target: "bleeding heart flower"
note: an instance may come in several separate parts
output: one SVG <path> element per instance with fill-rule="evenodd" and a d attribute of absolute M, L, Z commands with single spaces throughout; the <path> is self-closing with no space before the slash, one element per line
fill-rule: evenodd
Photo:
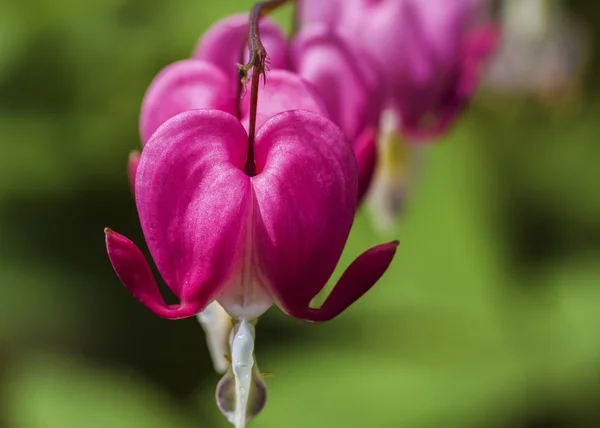
<path fill-rule="evenodd" d="M 162 298 L 146 261 L 141 252 L 131 241 L 113 231 L 107 230 L 108 253 L 116 272 L 130 292 L 155 313 L 166 318 L 181 318 L 195 315 L 216 298 L 233 317 L 255 319 L 275 302 L 288 315 L 310 321 L 323 321 L 335 317 L 371 287 L 387 268 L 395 252 L 397 242 L 381 245 L 364 253 L 350 266 L 321 308 L 310 308 L 310 302 L 325 285 L 337 263 L 351 227 L 356 206 L 357 178 L 356 164 L 351 149 L 337 126 L 321 115 L 304 111 L 289 111 L 273 116 L 258 131 L 255 142 L 256 175 L 250 178 L 244 172 L 249 137 L 238 119 L 225 112 L 207 109 L 187 111 L 168 120 L 153 134 L 142 152 L 135 180 L 136 202 L 143 231 L 151 254 L 165 282 L 180 300 L 179 305 L 167 305 Z"/>
<path fill-rule="evenodd" d="M 382 70 L 389 105 L 398 115 L 404 136 L 412 141 L 430 140 L 443 134 L 461 112 L 475 90 L 480 66 L 496 45 L 498 31 L 494 25 L 489 24 L 477 25 L 485 3 L 481 0 L 335 0 L 326 2 L 319 0 L 299 0 L 300 20 L 303 24 L 324 23 L 351 38 L 355 44 L 362 45 Z"/>
<path fill-rule="evenodd" d="M 351 228 L 357 204 L 359 180 L 356 158 L 344 132 L 329 119 L 326 105 L 315 86 L 287 70 L 275 70 L 260 85 L 260 73 L 264 73 L 266 52 L 258 37 L 258 15 L 254 16 L 249 64 L 238 67 L 244 81 L 252 70 L 250 97 L 239 98 L 244 94 L 232 84 L 234 75 L 209 60 L 196 58 L 175 63 L 163 70 L 151 84 L 143 103 L 140 125 L 144 150 L 130 157 L 129 171 L 145 241 L 163 280 L 179 300 L 179 304 L 166 304 L 144 255 L 132 241 L 109 229 L 105 229 L 108 254 L 114 269 L 126 288 L 142 303 L 160 317 L 175 319 L 196 315 L 206 331 L 216 370 L 223 371 L 228 362 L 216 354 L 231 351 L 231 364 L 217 388 L 217 402 L 224 415 L 239 428 L 264 408 L 267 390 L 254 358 L 254 321 L 274 303 L 290 316 L 319 323 L 337 316 L 372 287 L 389 266 L 397 248 L 397 241 L 379 245 L 363 253 L 349 266 L 323 304 L 316 309 L 310 302 L 325 286 L 337 264 Z M 233 43 L 231 34 L 213 29 L 212 55 L 219 53 L 217 40 Z M 368 137 L 357 130 L 358 152 L 368 154 Z M 239 24 L 231 31 L 238 35 Z"/>

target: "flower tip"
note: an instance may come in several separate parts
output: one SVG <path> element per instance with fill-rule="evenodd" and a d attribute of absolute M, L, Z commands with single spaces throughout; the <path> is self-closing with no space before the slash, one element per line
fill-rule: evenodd
<path fill-rule="evenodd" d="M 109 235 L 114 234 L 114 231 L 108 227 L 105 227 L 104 230 L 105 235 Z"/>
<path fill-rule="evenodd" d="M 129 161 L 132 161 L 139 160 L 141 153 L 139 150 L 132 150 L 129 155 Z"/>

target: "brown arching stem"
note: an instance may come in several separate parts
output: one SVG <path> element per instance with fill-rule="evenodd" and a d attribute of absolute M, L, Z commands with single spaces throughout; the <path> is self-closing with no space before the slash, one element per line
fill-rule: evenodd
<path fill-rule="evenodd" d="M 250 12 L 248 30 L 249 61 L 244 65 L 240 65 L 239 69 L 240 79 L 240 95 L 242 91 L 242 86 L 248 82 L 248 74 L 251 69 L 253 70 L 251 78 L 249 123 L 248 134 L 248 154 L 244 170 L 247 175 L 251 177 L 256 175 L 256 168 L 254 156 L 254 141 L 256 129 L 256 122 L 259 84 L 261 74 L 264 76 L 267 59 L 267 53 L 261 41 L 259 26 L 260 19 L 268 13 L 293 0 L 271 0 L 268 1 L 256 3 Z"/>

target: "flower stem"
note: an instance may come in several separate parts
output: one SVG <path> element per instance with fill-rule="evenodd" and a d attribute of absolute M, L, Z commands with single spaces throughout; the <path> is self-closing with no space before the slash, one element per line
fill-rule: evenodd
<path fill-rule="evenodd" d="M 248 76 L 248 72 L 253 68 L 253 73 L 251 79 L 251 90 L 250 111 L 248 135 L 249 135 L 248 146 L 248 154 L 244 170 L 247 175 L 251 177 L 256 175 L 256 169 L 254 157 L 254 141 L 256 129 L 256 123 L 258 96 L 259 76 L 265 72 L 265 67 L 267 60 L 267 54 L 260 38 L 259 22 L 263 16 L 281 6 L 291 0 L 269 0 L 271 1 L 260 2 L 255 4 L 250 13 L 248 31 L 248 42 L 250 54 L 248 63 L 240 67 L 240 77 L 243 84 L 247 82 Z"/>

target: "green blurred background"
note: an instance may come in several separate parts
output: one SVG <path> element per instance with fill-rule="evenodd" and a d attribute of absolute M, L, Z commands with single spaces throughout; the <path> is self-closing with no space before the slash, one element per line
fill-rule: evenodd
<path fill-rule="evenodd" d="M 359 214 L 341 265 L 371 245 L 393 237 L 402 241 L 396 260 L 378 286 L 338 319 L 323 325 L 303 324 L 273 309 L 259 322 L 257 356 L 262 369 L 276 373 L 268 379 L 270 400 L 253 427 L 444 427 L 577 428 L 600 427 L 600 102 L 596 59 L 593 55 L 579 102 L 557 107 L 518 97 L 480 96 L 446 140 L 428 149 L 426 168 L 416 185 L 399 229 L 386 237 L 375 232 L 366 213 Z M 124 290 L 113 272 L 105 252 L 103 229 L 107 225 L 141 243 L 142 237 L 126 175 L 127 153 L 139 147 L 137 121 L 141 99 L 150 80 L 166 64 L 188 56 L 201 33 L 211 22 L 232 12 L 249 10 L 251 1 L 153 0 L 0 0 L 0 426 L 10 428 L 101 428 L 227 427 L 214 404 L 213 391 L 219 377 L 213 372 L 202 331 L 194 319 L 172 322 L 155 317 Z M 581 0 L 569 4 L 591 27 L 600 25 L 600 3 Z M 289 23 L 289 10 L 277 15 L 282 22 Z M 600 33 L 591 34 L 597 47 Z"/>

